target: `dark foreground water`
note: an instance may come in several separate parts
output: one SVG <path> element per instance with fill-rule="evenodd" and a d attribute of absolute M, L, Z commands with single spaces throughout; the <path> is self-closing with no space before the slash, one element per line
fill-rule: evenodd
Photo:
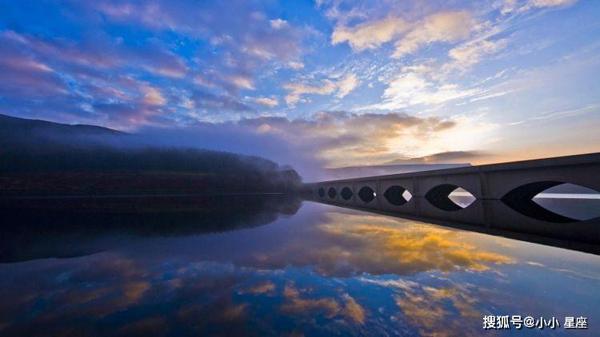
<path fill-rule="evenodd" d="M 62 215 L 50 209 L 8 214 L 3 217 L 0 257 L 0 336 L 9 336 L 343 336 L 361 335 L 376 336 L 551 336 L 555 335 L 596 336 L 600 335 L 600 256 L 577 252 L 406 220 L 295 200 L 257 202 L 255 197 L 245 202 L 218 202 L 217 211 L 205 211 L 183 206 L 176 212 L 162 212 L 135 206 L 139 212 L 102 212 Z M 535 326 L 517 329 L 510 320 L 511 329 L 483 329 L 484 316 L 532 316 Z M 586 317 L 588 329 L 564 329 L 568 317 L 579 318 L 579 328 Z M 553 316 L 560 326 L 550 327 Z"/>

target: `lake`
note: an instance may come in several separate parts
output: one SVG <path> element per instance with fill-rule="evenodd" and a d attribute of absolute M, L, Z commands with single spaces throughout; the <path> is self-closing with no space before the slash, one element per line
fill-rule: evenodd
<path fill-rule="evenodd" d="M 158 209 L 150 202 L 141 202 L 126 211 L 61 212 L 54 206 L 28 211 L 3 211 L 0 261 L 0 336 L 199 336 L 443 336 L 562 335 L 595 336 L 600 317 L 600 256 L 409 220 L 289 198 L 244 196 L 237 198 L 228 197 L 179 203 L 173 212 Z M 484 320 L 509 315 L 510 329 L 484 329 Z M 534 326 L 516 329 L 514 315 L 534 318 Z M 572 316 L 580 329 L 566 329 L 564 324 Z M 553 317 L 560 325 L 552 328 Z M 584 317 L 589 329 L 583 329 Z"/>

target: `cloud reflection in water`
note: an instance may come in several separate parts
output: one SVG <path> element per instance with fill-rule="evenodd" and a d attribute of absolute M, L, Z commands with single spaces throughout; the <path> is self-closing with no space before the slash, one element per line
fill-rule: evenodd
<path fill-rule="evenodd" d="M 562 273 L 553 258 L 546 261 L 538 250 L 530 248 L 528 259 L 538 256 L 539 264 L 528 263 L 515 253 L 534 245 L 403 220 L 307 203 L 295 216 L 278 220 L 269 225 L 225 233 L 158 238 L 130 238 L 102 253 L 75 258 L 34 260 L 26 262 L 1 264 L 0 295 L 0 333 L 7 336 L 27 335 L 56 336 L 79 334 L 112 335 L 245 335 L 249 336 L 284 335 L 380 335 L 384 334 L 453 336 L 459 330 L 462 336 L 479 335 L 481 314 L 495 311 L 535 314 L 546 312 L 560 314 L 559 302 L 568 309 L 591 315 L 598 296 L 589 292 L 598 286 L 598 279 Z M 568 262 L 585 264 L 592 270 L 600 264 L 597 259 L 581 258 L 584 254 L 561 254 Z M 577 290 L 561 294 L 550 291 L 551 286 L 564 281 L 567 276 Z M 510 250 L 505 249 L 507 242 L 512 245 Z"/>

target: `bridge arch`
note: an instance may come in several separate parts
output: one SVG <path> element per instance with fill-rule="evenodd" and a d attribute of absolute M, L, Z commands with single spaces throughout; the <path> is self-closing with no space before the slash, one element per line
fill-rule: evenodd
<path fill-rule="evenodd" d="M 359 198 L 365 203 L 369 203 L 376 199 L 376 195 L 377 197 L 376 191 L 369 186 L 364 186 L 362 187 L 361 187 L 358 193 Z"/>
<path fill-rule="evenodd" d="M 471 202 L 463 206 L 456 202 L 450 198 L 451 193 L 458 189 L 462 189 L 462 187 L 452 184 L 442 184 L 434 187 L 427 192 L 425 196 L 429 203 L 438 208 L 442 210 L 452 212 L 461 210 L 470 206 Z M 465 191 L 472 196 L 474 195 L 466 190 Z"/>
<path fill-rule="evenodd" d="M 412 196 L 408 190 L 402 186 L 398 185 L 392 185 L 386 189 L 384 193 L 384 197 L 386 201 L 395 206 L 401 206 L 405 204 L 409 201 Z M 407 195 L 411 196 L 407 199 Z"/>
<path fill-rule="evenodd" d="M 512 209 L 526 216 L 539 220 L 557 223 L 567 223 L 580 221 L 582 220 L 560 214 L 540 205 L 535 201 L 535 197 L 539 194 L 547 190 L 557 186 L 564 185 L 565 183 L 557 181 L 538 181 L 519 186 L 513 189 L 504 195 L 500 200 Z M 585 187 L 578 185 L 574 186 L 586 189 Z M 599 192 L 592 189 L 588 189 L 594 192 L 599 193 Z"/>
<path fill-rule="evenodd" d="M 329 198 L 331 199 L 335 199 L 337 195 L 337 189 L 336 191 L 335 187 L 329 187 L 328 191 L 327 193 Z"/>
<path fill-rule="evenodd" d="M 340 193 L 340 197 L 341 196 L 343 200 L 348 201 L 352 198 L 354 193 L 353 193 L 351 188 L 347 186 L 343 187 Z"/>

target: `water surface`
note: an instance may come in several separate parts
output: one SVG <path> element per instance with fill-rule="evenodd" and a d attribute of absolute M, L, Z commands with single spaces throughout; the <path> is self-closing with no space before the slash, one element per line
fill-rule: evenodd
<path fill-rule="evenodd" d="M 600 256 L 428 224 L 308 202 L 278 200 L 245 207 L 247 214 L 223 219 L 223 213 L 153 214 L 139 218 L 104 215 L 41 220 L 31 219 L 21 225 L 24 231 L 4 229 L 3 242 L 18 242 L 4 247 L 0 256 L 0 336 L 190 335 L 231 336 L 329 336 L 333 335 L 412 336 L 541 335 L 538 329 L 484 331 L 481 324 L 483 315 L 511 315 L 557 317 L 561 323 L 565 316 L 587 316 L 590 329 L 577 331 L 545 328 L 544 335 L 597 335 L 595 328 L 600 320 Z"/>

